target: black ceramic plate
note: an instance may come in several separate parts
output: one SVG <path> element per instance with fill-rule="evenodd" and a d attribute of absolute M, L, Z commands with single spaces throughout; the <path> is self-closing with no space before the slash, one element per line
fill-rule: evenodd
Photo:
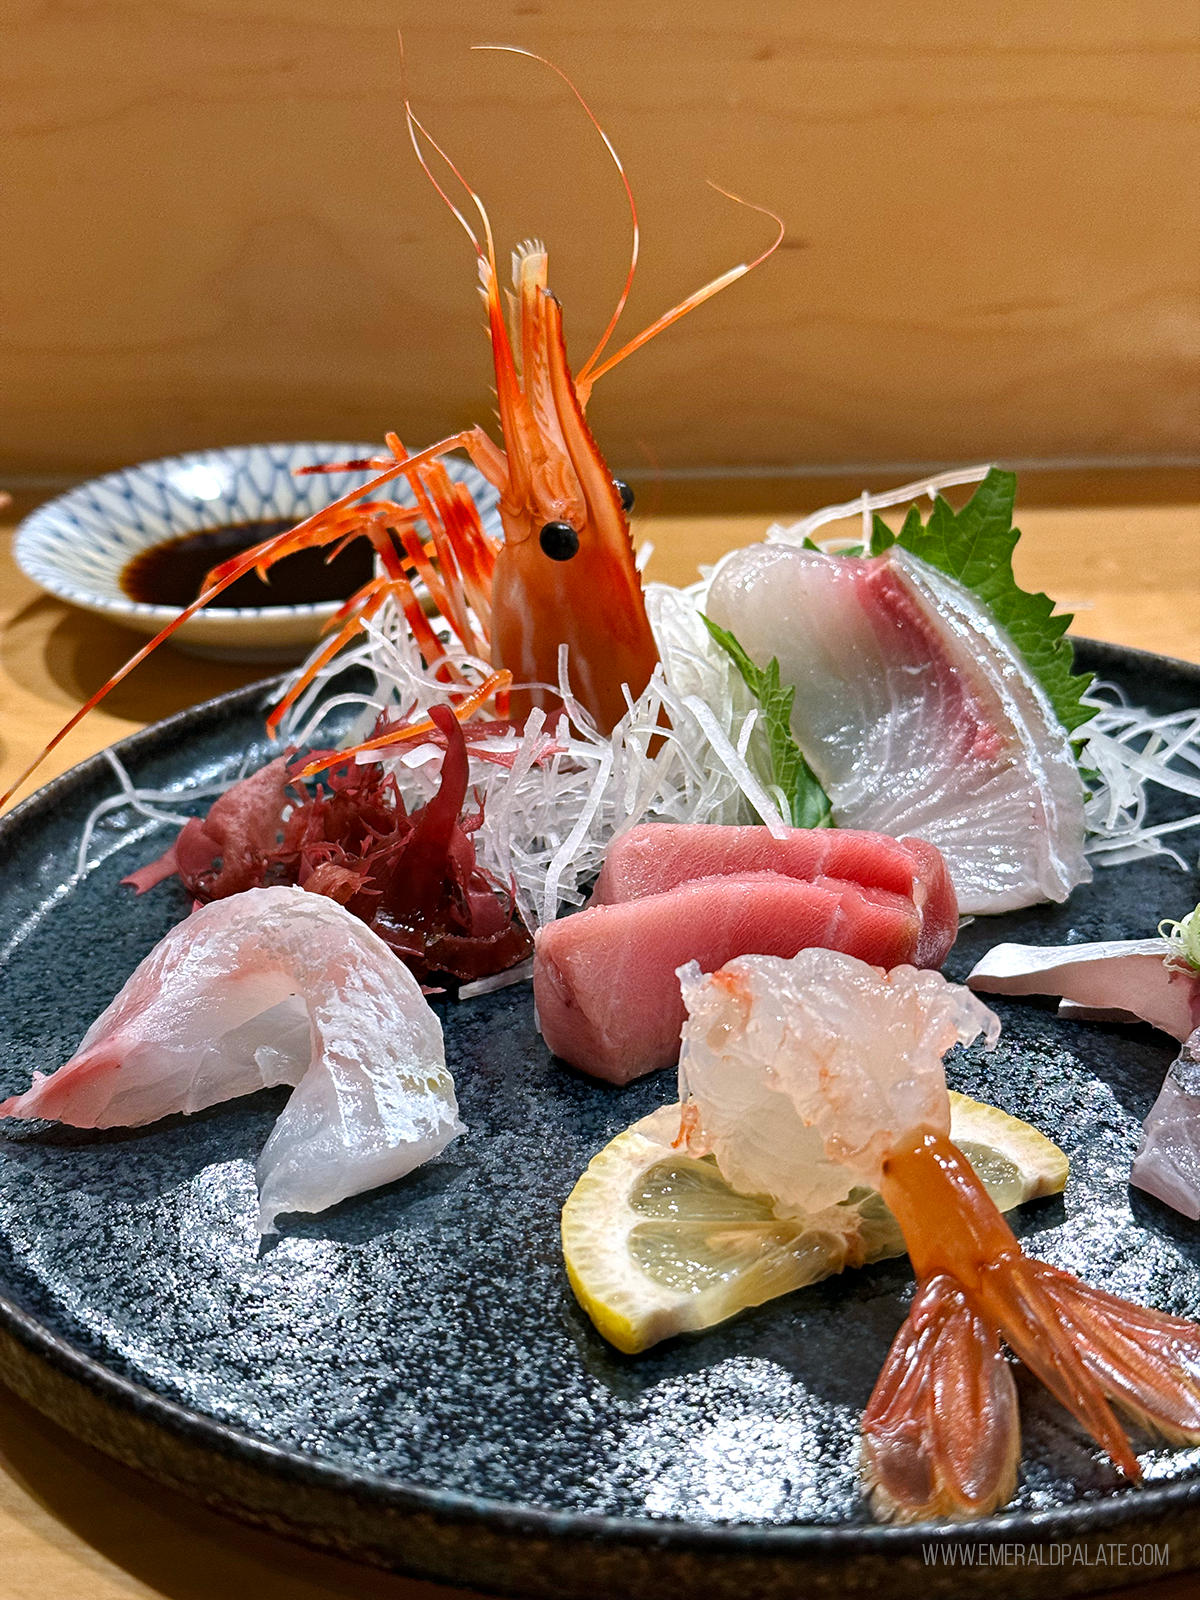
<path fill-rule="evenodd" d="M 537 1595 L 751 1596 L 803 1592 L 957 1593 L 962 1574 L 925 1563 L 924 1548 L 962 1532 L 873 1526 L 858 1492 L 857 1421 L 912 1292 L 907 1262 L 885 1263 L 794 1294 L 713 1331 L 625 1359 L 602 1341 L 574 1303 L 560 1263 L 558 1209 L 588 1160 L 614 1133 L 675 1094 L 672 1072 L 613 1090 L 551 1060 L 536 1033 L 527 986 L 442 1009 L 448 1049 L 469 1134 L 411 1177 L 313 1218 L 285 1218 L 278 1242 L 259 1255 L 252 1165 L 286 1093 L 274 1091 L 141 1130 L 93 1132 L 6 1123 L 0 1133 L 0 1374 L 29 1400 L 92 1443 L 211 1504 L 371 1561 L 448 1580 Z M 1017 1225 L 1032 1252 L 1148 1305 L 1200 1317 L 1200 1228 L 1126 1185 L 1137 1133 L 1174 1050 L 1152 1030 L 1066 1023 L 1037 1002 L 998 1005 L 1006 1031 L 994 1056 L 962 1052 L 950 1063 L 951 1084 L 1028 1119 L 1060 1141 L 1073 1161 L 1066 1197 L 1027 1206 Z M 137 900 L 117 880 L 160 848 L 161 834 L 111 854 L 77 883 L 72 876 L 83 818 L 115 781 L 101 757 L 57 780 L 2 822 L 0 1095 L 66 1059 L 89 1022 L 188 904 L 173 882 Z M 1068 1417 L 1021 1374 L 1024 1473 L 1013 1505 L 969 1540 L 1084 1545 L 1170 1540 L 1172 1571 L 1199 1559 L 1200 1450 L 1142 1449 L 1146 1489 L 1128 1489 Z M 978 920 L 962 934 L 947 970 L 959 979 L 991 943 L 1144 935 L 1200 898 L 1200 883 L 1166 863 L 1105 869 L 1067 905 Z M 261 685 L 180 715 L 125 742 L 121 755 L 141 785 L 205 779 L 262 743 Z M 1091 644 L 1080 655 L 1140 701 L 1166 711 L 1200 703 L 1200 668 Z M 1130 1581 L 1134 1571 L 1055 1564 L 1021 1574 L 1030 1591 Z M 983 1565 L 972 1574 L 973 1592 L 1012 1587 L 1012 1569 Z"/>

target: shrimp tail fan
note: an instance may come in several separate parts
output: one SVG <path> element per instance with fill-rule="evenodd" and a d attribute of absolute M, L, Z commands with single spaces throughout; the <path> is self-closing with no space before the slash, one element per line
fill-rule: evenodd
<path fill-rule="evenodd" d="M 1022 1256 L 1007 1270 L 994 1271 L 984 1285 L 985 1314 L 995 1314 L 1007 1343 L 1101 1444 L 1126 1476 L 1136 1481 L 1142 1475 L 1126 1437 L 1107 1403 L 1112 1402 L 1131 1422 L 1176 1444 L 1200 1442 L 1200 1326 L 1181 1318 L 1142 1307 L 1087 1284 L 1062 1269 Z"/>
<path fill-rule="evenodd" d="M 1088 1285 L 1057 1267 L 1017 1254 L 987 1266 L 970 1292 L 949 1273 L 936 1274 L 921 1286 L 872 1394 L 863 1422 L 865 1474 L 877 1514 L 888 1520 L 966 1519 L 988 1514 L 1008 1499 L 1015 1487 L 1020 1447 L 1016 1389 L 997 1334 L 1089 1432 L 1129 1480 L 1140 1480 L 1139 1464 L 1114 1407 L 1136 1425 L 1175 1444 L 1200 1443 L 1200 1327 L 1181 1318 L 1143 1308 Z"/>
<path fill-rule="evenodd" d="M 1012 1371 L 991 1325 L 978 1312 L 956 1279 L 942 1272 L 922 1285 L 892 1346 L 863 1418 L 864 1475 L 876 1514 L 888 1521 L 963 1520 L 985 1515 L 1009 1499 L 1015 1487 L 1020 1453 L 1018 1402 Z"/>

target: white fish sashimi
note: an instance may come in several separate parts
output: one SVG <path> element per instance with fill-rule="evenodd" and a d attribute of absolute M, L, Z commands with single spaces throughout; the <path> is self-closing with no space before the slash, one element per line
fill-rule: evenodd
<path fill-rule="evenodd" d="M 1184 1042 L 1200 1024 L 1200 974 L 1175 961 L 1171 944 L 1163 938 L 1105 941 L 1063 946 L 996 945 L 975 965 L 967 979 L 969 988 L 989 994 L 1058 996 L 1072 1005 L 1060 1007 L 1061 1014 L 1084 1020 L 1084 1013 L 1095 1020 L 1111 1020 L 1141 1019 Z"/>
<path fill-rule="evenodd" d="M 1181 1040 L 1183 1048 L 1169 1070 L 1160 1093 L 1146 1120 L 1129 1180 L 1194 1220 L 1200 1220 L 1200 972 L 1181 959 L 1177 945 L 1167 938 L 1103 941 L 1066 946 L 996 945 L 974 968 L 966 981 L 973 990 L 1010 995 L 1060 995 L 1060 1014 L 1082 1020 L 1125 1022 L 1143 1020 Z"/>
<path fill-rule="evenodd" d="M 261 1233 L 271 1233 L 282 1212 L 317 1212 L 353 1194 L 406 1175 L 463 1132 L 438 1022 L 408 969 L 375 934 L 332 899 L 288 886 L 252 890 L 206 905 L 172 929 L 138 967 L 112 1003 L 89 1028 L 75 1056 L 52 1075 L 35 1074 L 31 1089 L 0 1104 L 0 1117 L 47 1118 L 82 1127 L 140 1126 L 177 1112 L 190 1112 L 270 1086 L 290 1083 L 295 1089 L 262 1151 L 257 1169 Z"/>
<path fill-rule="evenodd" d="M 719 565 L 708 593 L 707 615 L 734 634 L 759 667 L 778 657 L 782 683 L 797 687 L 791 724 L 794 735 L 829 796 L 840 826 L 925 839 L 943 852 L 964 914 L 1000 912 L 1048 899 L 1060 902 L 1092 873 L 1084 855 L 1084 790 L 1069 740 L 1043 690 L 1006 635 L 968 590 L 897 547 L 874 559 L 834 556 L 769 542 L 734 552 Z"/>
<path fill-rule="evenodd" d="M 1180 1054 L 1169 1069 L 1160 1094 L 1145 1121 L 1143 1135 L 1131 1170 L 1131 1182 L 1193 1220 L 1200 1220 L 1200 1027 L 1185 1040 Z"/>

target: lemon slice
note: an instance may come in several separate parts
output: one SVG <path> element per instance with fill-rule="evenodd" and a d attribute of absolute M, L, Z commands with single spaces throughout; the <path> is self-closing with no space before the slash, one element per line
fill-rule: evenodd
<path fill-rule="evenodd" d="M 634 1354 L 671 1335 L 711 1327 L 742 1310 L 845 1269 L 904 1253 L 903 1238 L 893 1216 L 875 1191 L 857 1188 L 845 1202 L 803 1219 L 777 1217 L 767 1197 L 738 1194 L 727 1185 L 711 1156 L 697 1159 L 671 1147 L 680 1127 L 680 1107 L 675 1104 L 661 1108 L 618 1135 L 595 1156 L 569 1196 L 562 1214 L 562 1242 L 567 1273 L 577 1299 L 605 1338 L 623 1352 Z M 1046 1136 L 995 1107 L 951 1092 L 951 1136 L 1002 1210 L 1063 1189 L 1068 1175 L 1067 1157 Z"/>

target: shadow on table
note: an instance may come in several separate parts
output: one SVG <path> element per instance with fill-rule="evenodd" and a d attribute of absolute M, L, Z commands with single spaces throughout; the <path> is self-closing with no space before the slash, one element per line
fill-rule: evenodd
<path fill-rule="evenodd" d="M 147 641 L 143 635 L 43 595 L 29 603 L 10 619 L 0 639 L 0 656 L 9 679 L 42 699 L 63 706 L 64 721 L 71 710 L 88 699 Z M 242 664 L 192 658 L 166 643 L 108 694 L 104 703 L 107 713 L 130 721 L 153 722 L 192 705 L 276 674 L 282 668 L 268 663 Z"/>
<path fill-rule="evenodd" d="M 66 1600 L 123 1595 L 129 1591 L 120 1574 L 127 1574 L 166 1600 L 403 1600 L 471 1600 L 464 1591 L 385 1573 L 296 1545 L 274 1535 L 238 1524 L 150 1481 L 78 1442 L 0 1385 L 0 1508 L 30 1532 L 25 1574 L 29 1593 L 53 1594 Z M 15 1551 L 10 1547 L 0 1568 L 0 1590 L 5 1593 L 4 1572 Z M 40 1575 L 31 1570 L 39 1545 L 43 1552 Z M 5 1472 L 17 1488 L 3 1494 Z M 47 1512 L 58 1526 L 46 1529 Z M 107 1562 L 120 1571 L 103 1573 Z"/>

